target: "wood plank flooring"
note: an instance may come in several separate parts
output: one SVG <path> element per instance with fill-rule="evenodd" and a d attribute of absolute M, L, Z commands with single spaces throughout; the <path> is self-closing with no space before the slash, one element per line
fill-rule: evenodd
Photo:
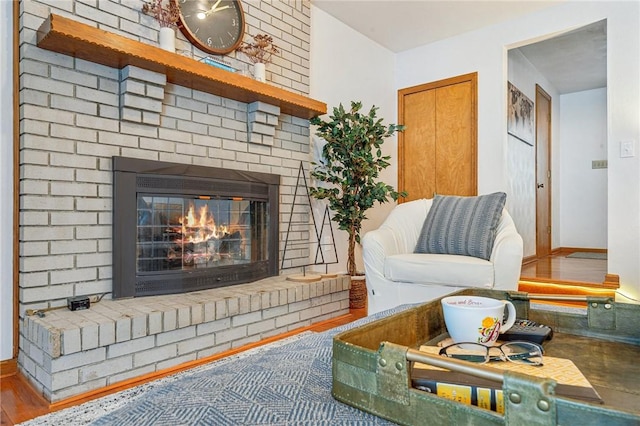
<path fill-rule="evenodd" d="M 566 258 L 571 251 L 561 251 L 542 259 L 527 263 L 522 268 L 521 278 L 527 281 L 567 283 L 575 285 L 598 286 L 602 284 L 607 271 L 607 260 Z M 20 373 L 6 377 L 0 378 L 1 426 L 13 425 L 70 405 L 79 404 L 123 389 L 115 389 L 102 393 L 95 393 L 83 399 L 74 400 L 73 404 L 57 405 L 52 409 L 46 400 L 36 393 Z M 350 314 L 336 319 L 323 322 L 250 345 L 239 349 L 245 350 L 271 342 L 307 330 L 322 332 L 366 316 L 366 309 L 352 309 Z M 232 353 L 219 354 L 218 358 L 232 354 Z M 131 383 L 129 387 L 142 383 L 140 382 Z M 236 349 L 233 353 L 240 352 Z M 173 370 L 170 374 L 177 372 Z"/>
<path fill-rule="evenodd" d="M 572 258 L 566 257 L 570 254 L 576 251 L 585 251 L 578 249 L 572 250 L 566 249 L 556 252 L 549 256 L 524 264 L 521 270 L 521 279 L 527 281 L 551 282 L 592 286 L 594 285 L 599 286 L 604 282 L 607 271 L 607 260 L 593 259 Z"/>

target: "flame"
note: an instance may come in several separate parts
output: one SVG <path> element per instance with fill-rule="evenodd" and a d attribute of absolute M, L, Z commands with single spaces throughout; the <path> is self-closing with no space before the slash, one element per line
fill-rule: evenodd
<path fill-rule="evenodd" d="M 191 204 L 187 213 L 179 222 L 182 226 L 182 238 L 176 242 L 189 243 L 198 243 L 207 241 L 211 239 L 219 239 L 229 232 L 226 225 L 216 225 L 213 215 L 210 213 L 206 204 L 200 208 L 198 214 L 196 215 L 194 206 Z"/>

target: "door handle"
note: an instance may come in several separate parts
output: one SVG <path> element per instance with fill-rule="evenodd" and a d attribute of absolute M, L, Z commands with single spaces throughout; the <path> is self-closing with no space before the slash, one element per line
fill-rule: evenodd
<path fill-rule="evenodd" d="M 544 184 L 543 183 L 541 184 L 537 184 L 537 188 L 544 188 Z"/>

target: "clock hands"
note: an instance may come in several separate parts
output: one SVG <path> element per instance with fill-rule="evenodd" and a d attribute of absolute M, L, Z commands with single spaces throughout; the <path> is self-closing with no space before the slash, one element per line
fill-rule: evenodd
<path fill-rule="evenodd" d="M 210 15 L 216 12 L 226 9 L 230 7 L 229 5 L 221 6 L 223 7 L 218 7 L 222 0 L 217 0 L 215 4 L 207 11 L 198 13 L 197 16 L 200 19 L 204 19 Z"/>

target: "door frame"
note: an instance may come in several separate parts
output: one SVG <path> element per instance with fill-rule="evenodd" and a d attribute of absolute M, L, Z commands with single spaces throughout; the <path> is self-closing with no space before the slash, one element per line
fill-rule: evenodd
<path fill-rule="evenodd" d="M 536 219 L 536 252 L 535 257 L 539 258 L 547 256 L 552 253 L 552 234 L 553 230 L 552 223 L 552 188 L 551 184 L 552 154 L 552 98 L 540 85 L 536 84 L 535 107 L 536 120 L 535 151 L 535 175 Z M 540 141 L 539 134 L 539 123 L 538 118 L 540 113 L 539 109 L 540 101 L 543 97 L 548 103 L 548 126 L 546 130 L 547 136 L 546 152 L 547 174 L 545 182 L 538 182 Z M 537 219 L 542 209 L 544 203 L 546 205 L 548 230 L 541 229 L 540 223 Z M 537 185 L 541 183 L 547 185 L 545 193 L 547 197 L 541 197 Z M 546 243 L 547 250 L 540 244 L 541 233 L 547 234 Z"/>

